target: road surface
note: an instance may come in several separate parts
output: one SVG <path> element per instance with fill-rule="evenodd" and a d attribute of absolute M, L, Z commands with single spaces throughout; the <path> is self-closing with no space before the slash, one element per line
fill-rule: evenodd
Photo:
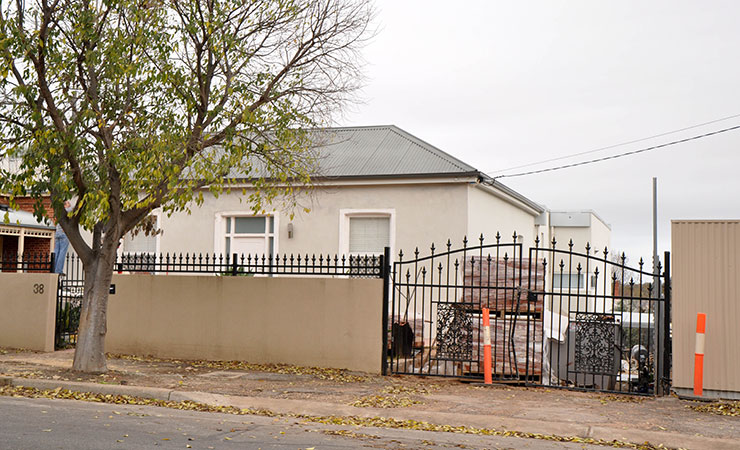
<path fill-rule="evenodd" d="M 79 401 L 0 397 L 0 450 L 50 449 L 91 449 L 242 449 L 283 450 L 313 449 L 317 450 L 370 448 L 407 450 L 414 449 L 434 450 L 455 448 L 472 449 L 595 449 L 600 447 L 541 440 L 374 428 L 365 428 L 305 423 L 293 419 L 194 412 L 148 406 L 113 405 Z"/>

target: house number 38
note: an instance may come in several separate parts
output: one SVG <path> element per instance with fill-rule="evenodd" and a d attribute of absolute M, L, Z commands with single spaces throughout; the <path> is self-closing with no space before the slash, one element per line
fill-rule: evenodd
<path fill-rule="evenodd" d="M 33 293 L 36 294 L 43 294 L 44 292 L 44 284 L 38 284 L 38 283 L 33 285 Z"/>

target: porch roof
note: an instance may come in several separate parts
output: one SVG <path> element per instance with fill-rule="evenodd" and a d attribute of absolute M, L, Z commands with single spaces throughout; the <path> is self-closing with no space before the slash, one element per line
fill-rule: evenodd
<path fill-rule="evenodd" d="M 29 228 L 47 230 L 52 230 L 56 228 L 47 222 L 49 221 L 39 222 L 32 213 L 2 208 L 4 209 L 0 209 L 0 226 L 24 228 Z"/>

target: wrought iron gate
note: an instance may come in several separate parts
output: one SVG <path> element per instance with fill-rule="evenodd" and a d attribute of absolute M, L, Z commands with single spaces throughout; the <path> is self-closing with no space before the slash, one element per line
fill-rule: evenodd
<path fill-rule="evenodd" d="M 660 264 L 648 271 L 641 260 L 636 267 L 628 267 L 625 255 L 611 256 L 607 248 L 595 250 L 587 244 L 582 252 L 575 251 L 571 240 L 565 248 L 559 248 L 554 240 L 545 248 L 538 242 L 526 251 L 515 233 L 508 244 L 497 234 L 494 243 L 486 244 L 482 235 L 472 247 L 466 239 L 461 248 L 453 249 L 450 240 L 440 253 L 433 244 L 428 255 L 422 256 L 417 248 L 410 260 L 401 252 L 391 269 L 387 362 L 392 373 L 482 379 L 484 372 L 482 318 L 483 308 L 489 309 L 492 357 L 491 370 L 494 380 L 593 390 L 649 394 L 665 393 L 670 382 L 670 342 L 669 327 L 670 281 Z M 668 266 L 669 255 L 666 251 L 665 261 Z"/>

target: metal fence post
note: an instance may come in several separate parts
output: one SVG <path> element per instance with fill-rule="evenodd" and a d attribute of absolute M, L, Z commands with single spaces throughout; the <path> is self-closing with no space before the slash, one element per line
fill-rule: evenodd
<path fill-rule="evenodd" d="M 49 273 L 54 273 L 55 259 L 56 256 L 54 252 L 52 252 L 50 253 L 49 264 Z"/>
<path fill-rule="evenodd" d="M 387 375 L 388 361 L 388 329 L 389 315 L 388 311 L 389 303 L 390 260 L 390 247 L 384 247 L 384 253 L 380 259 L 381 269 L 381 277 L 383 281 L 382 317 L 382 352 L 381 371 L 382 375 Z"/>
<path fill-rule="evenodd" d="M 671 289 L 670 252 L 666 251 L 664 254 L 664 328 L 663 336 L 664 340 L 663 346 L 664 350 L 663 356 L 664 360 L 663 365 L 663 372 L 661 375 L 661 383 L 664 389 L 663 395 L 669 395 L 672 382 L 671 372 L 672 362 L 672 349 L 671 326 Z"/>
<path fill-rule="evenodd" d="M 232 266 L 231 270 L 232 272 L 232 276 L 236 276 L 238 274 L 238 270 L 237 263 L 238 263 L 237 259 L 237 255 L 238 254 L 234 253 L 232 255 Z"/>

